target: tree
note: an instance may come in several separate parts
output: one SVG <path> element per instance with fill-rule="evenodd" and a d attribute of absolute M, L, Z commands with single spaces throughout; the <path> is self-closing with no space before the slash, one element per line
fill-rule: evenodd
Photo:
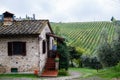
<path fill-rule="evenodd" d="M 116 21 L 116 19 L 112 16 L 111 20 L 112 22 Z"/>
<path fill-rule="evenodd" d="M 65 42 L 62 42 L 58 43 L 58 48 L 57 46 L 58 50 L 58 51 L 60 55 L 60 60 L 59 63 L 60 61 L 59 65 L 60 69 L 63 69 L 68 70 L 69 64 L 69 55 L 68 48 Z"/>
<path fill-rule="evenodd" d="M 98 52 L 98 56 L 97 54 L 98 58 L 103 66 L 104 67 L 109 67 L 113 66 L 117 64 L 116 57 L 116 55 L 110 45 L 111 44 L 105 43 L 100 46 L 99 47 Z"/>
<path fill-rule="evenodd" d="M 120 41 L 118 40 L 114 40 L 113 45 L 112 43 L 113 47 L 113 50 L 116 56 L 116 62 L 118 63 L 120 60 Z"/>
<path fill-rule="evenodd" d="M 113 41 L 112 45 L 115 55 L 116 53 L 116 58 L 119 63 L 120 59 L 120 23 L 116 21 L 114 22 L 116 35 L 114 40 Z"/>
<path fill-rule="evenodd" d="M 82 49 L 77 47 L 77 48 L 69 46 L 70 59 L 71 63 L 70 66 L 73 67 L 74 67 L 73 62 L 74 59 L 78 61 L 78 67 L 81 67 L 81 62 L 80 61 L 81 59 L 80 58 L 83 52 Z"/>
<path fill-rule="evenodd" d="M 58 41 L 57 50 L 60 55 L 59 66 L 60 69 L 63 69 L 68 70 L 69 66 L 69 55 L 68 46 L 67 46 L 65 41 L 58 40 L 60 41 Z M 53 29 L 55 30 L 55 34 L 59 36 L 60 36 L 64 37 L 63 36 L 61 33 L 61 28 L 60 30 L 59 26 L 57 26 Z"/>
<path fill-rule="evenodd" d="M 110 67 L 116 65 L 117 63 L 116 55 L 113 49 L 111 44 L 109 42 L 108 44 L 108 39 L 107 32 L 106 31 L 108 30 L 103 30 L 102 33 L 102 35 L 101 35 L 103 39 L 101 39 L 101 43 L 102 42 L 98 49 L 98 55 L 97 53 L 98 58 L 104 67 Z"/>

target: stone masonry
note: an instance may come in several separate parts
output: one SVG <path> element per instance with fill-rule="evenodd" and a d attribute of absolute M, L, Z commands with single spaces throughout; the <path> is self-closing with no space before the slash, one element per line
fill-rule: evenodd
<path fill-rule="evenodd" d="M 13 37 L 9 38 L 0 38 L 0 64 L 5 67 L 6 71 L 7 72 L 11 72 L 11 68 L 17 68 L 18 70 L 18 72 L 32 72 L 36 69 L 41 71 L 40 72 L 43 70 L 47 57 L 47 51 L 46 52 L 44 55 L 42 52 L 42 41 L 45 40 L 46 40 L 46 33 L 49 32 L 50 32 L 50 30 L 47 24 L 45 28 L 44 26 L 43 32 L 42 30 L 40 35 L 39 36 L 39 37 L 23 37 L 11 38 Z M 6 43 L 10 42 L 14 42 L 12 41 L 17 41 L 26 42 L 26 56 L 18 55 L 8 56 L 8 44 Z M 50 50 L 52 46 L 52 42 L 53 38 L 50 38 Z M 39 39 L 37 38 L 41 37 L 41 39 Z M 47 44 L 45 45 L 47 46 Z M 46 51 L 47 49 L 46 47 Z"/>

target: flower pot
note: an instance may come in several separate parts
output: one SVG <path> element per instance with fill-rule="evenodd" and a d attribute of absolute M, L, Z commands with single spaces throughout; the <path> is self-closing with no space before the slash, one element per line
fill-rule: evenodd
<path fill-rule="evenodd" d="M 58 70 L 59 68 L 59 62 L 55 62 L 55 69 Z"/>
<path fill-rule="evenodd" d="M 34 75 L 38 75 L 38 70 L 34 70 Z"/>

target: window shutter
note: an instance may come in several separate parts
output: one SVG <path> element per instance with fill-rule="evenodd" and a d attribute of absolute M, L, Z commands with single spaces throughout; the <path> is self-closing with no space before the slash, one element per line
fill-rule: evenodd
<path fill-rule="evenodd" d="M 8 56 L 12 56 L 12 42 L 8 42 Z"/>
<path fill-rule="evenodd" d="M 46 41 L 44 39 L 42 44 L 43 50 L 43 55 L 46 51 Z"/>
<path fill-rule="evenodd" d="M 25 56 L 26 56 L 26 42 L 22 42 L 22 46 L 23 50 L 22 48 L 23 52 L 22 55 Z"/>

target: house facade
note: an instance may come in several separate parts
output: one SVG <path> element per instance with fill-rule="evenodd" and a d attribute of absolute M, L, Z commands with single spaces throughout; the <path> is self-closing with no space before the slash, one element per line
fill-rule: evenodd
<path fill-rule="evenodd" d="M 17 21 L 13 19 L 14 14 L 8 12 L 4 12 L 6 13 L 3 13 L 3 21 L 0 22 L 0 65 L 4 66 L 5 69 L 7 73 L 12 72 L 32 72 L 36 69 L 40 71 L 41 73 L 44 68 L 48 57 L 49 50 L 53 50 L 52 49 L 54 38 L 51 36 L 46 34 L 53 34 L 53 32 L 50 26 L 50 24 L 48 20 L 25 20 Z"/>

